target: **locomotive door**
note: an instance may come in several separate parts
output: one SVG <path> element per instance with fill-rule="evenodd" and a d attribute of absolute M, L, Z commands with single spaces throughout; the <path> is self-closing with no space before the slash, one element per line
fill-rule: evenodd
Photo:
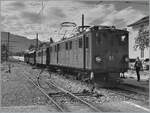
<path fill-rule="evenodd" d="M 116 44 L 117 40 L 115 39 L 117 39 L 113 33 L 109 35 L 109 42 L 108 40 L 109 45 L 110 45 L 108 49 L 109 49 L 108 56 L 107 55 L 108 59 L 108 70 L 110 71 L 114 71 L 116 68 L 118 62 L 116 58 L 117 53 L 117 49 L 118 49 Z"/>

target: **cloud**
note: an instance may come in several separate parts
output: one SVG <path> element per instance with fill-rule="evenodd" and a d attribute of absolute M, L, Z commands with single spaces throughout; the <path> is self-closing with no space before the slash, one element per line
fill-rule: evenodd
<path fill-rule="evenodd" d="M 27 21 L 27 22 L 32 24 L 36 23 L 41 24 L 42 23 L 42 19 L 44 19 L 44 17 L 43 17 L 39 14 L 31 12 L 27 12 L 25 11 L 21 13 L 22 18 Z"/>
<path fill-rule="evenodd" d="M 34 34 L 36 32 L 45 32 L 45 36 L 43 33 L 44 39 L 45 39 L 51 36 L 54 37 L 56 33 L 54 31 L 59 29 L 60 27 L 60 23 L 64 22 L 65 21 L 74 22 L 78 25 L 81 25 L 81 15 L 85 13 L 85 24 L 90 25 L 115 25 L 120 28 L 125 27 L 129 24 L 144 16 L 143 9 L 145 9 L 146 8 L 139 9 L 138 5 L 136 8 L 129 6 L 123 6 L 123 3 L 119 5 L 120 9 L 118 11 L 116 4 L 113 3 L 115 2 L 110 2 L 98 4 L 96 3 L 100 1 L 44 1 L 44 9 L 42 15 L 38 14 L 42 7 L 42 2 L 38 0 L 39 1 L 34 0 L 36 1 L 32 1 L 18 2 L 19 1 L 13 2 L 8 1 L 6 2 L 2 1 L 2 9 L 1 13 L 3 17 L 2 18 L 2 25 L 5 29 L 7 32 L 7 30 L 15 32 L 15 29 L 18 34 L 26 32 L 26 33 L 29 32 Z M 43 40 L 42 35 L 39 35 L 41 36 L 41 40 Z M 60 37 L 56 36 L 58 40 L 58 38 Z"/>
<path fill-rule="evenodd" d="M 66 16 L 64 12 L 63 13 L 62 9 L 55 7 L 56 8 L 51 9 L 53 8 L 50 9 L 50 14 L 51 14 L 58 18 L 65 18 Z"/>
<path fill-rule="evenodd" d="M 19 1 L 11 3 L 10 2 L 10 6 L 13 7 L 11 8 L 16 10 L 19 9 L 17 10 L 24 9 L 26 7 L 23 1 L 21 2 L 17 2 Z"/>
<path fill-rule="evenodd" d="M 51 24 L 53 21 L 55 21 L 53 22 L 62 20 L 67 17 L 65 13 L 64 14 L 63 9 L 55 7 L 52 7 L 50 8 L 46 11 L 45 15 L 48 15 L 46 16 L 47 18 L 47 22 L 48 20 Z"/>
<path fill-rule="evenodd" d="M 101 2 L 99 1 L 76 1 L 79 3 L 87 5 L 95 5 Z"/>
<path fill-rule="evenodd" d="M 105 21 L 106 16 L 110 14 L 114 11 L 115 11 L 114 5 L 110 4 L 111 5 L 98 5 L 97 7 L 90 9 L 89 10 L 86 15 L 87 17 L 87 23 L 92 24 L 99 24 L 99 26 L 104 19 Z"/>
<path fill-rule="evenodd" d="M 136 10 L 131 7 L 128 7 L 118 11 L 113 4 L 108 4 L 110 5 L 100 5 L 97 7 L 90 10 L 87 15 L 88 17 L 87 16 L 88 22 L 89 24 L 100 25 L 100 24 L 103 25 L 107 25 L 109 26 L 114 25 L 120 28 L 125 27 L 129 24 L 136 21 L 141 18 L 145 16 L 141 11 Z"/>

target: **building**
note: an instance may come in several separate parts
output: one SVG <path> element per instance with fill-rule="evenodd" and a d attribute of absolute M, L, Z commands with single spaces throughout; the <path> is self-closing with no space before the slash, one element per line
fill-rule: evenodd
<path fill-rule="evenodd" d="M 131 28 L 139 33 L 137 33 L 139 36 L 140 32 L 142 35 L 140 36 L 147 37 L 148 39 L 149 35 L 149 16 L 147 16 L 129 25 L 127 26 L 129 27 L 133 27 Z M 137 56 L 138 56 L 143 59 L 148 58 L 149 58 L 150 47 L 149 49 L 149 47 L 143 50 L 139 50 L 139 49 L 135 52 L 137 52 Z M 137 36 L 133 37 L 130 38 L 134 38 L 134 40 Z"/>

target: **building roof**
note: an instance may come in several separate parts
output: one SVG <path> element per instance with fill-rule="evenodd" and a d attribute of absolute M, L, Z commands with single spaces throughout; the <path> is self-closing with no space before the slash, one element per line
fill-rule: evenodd
<path fill-rule="evenodd" d="M 141 24 L 142 23 L 149 23 L 149 16 L 145 16 L 147 17 L 144 17 L 141 19 L 127 26 L 130 27 Z"/>

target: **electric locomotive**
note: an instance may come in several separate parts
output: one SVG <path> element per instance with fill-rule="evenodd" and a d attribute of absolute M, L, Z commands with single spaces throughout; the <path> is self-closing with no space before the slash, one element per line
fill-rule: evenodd
<path fill-rule="evenodd" d="M 73 36 L 64 40 L 59 41 L 55 43 L 50 44 L 50 46 L 46 48 L 45 53 L 46 54 L 40 54 L 43 55 L 40 60 L 46 61 L 45 65 L 46 65 L 51 69 L 58 69 L 64 72 L 81 73 L 80 75 L 85 77 L 90 75 L 90 73 L 94 73 L 97 76 L 101 78 L 108 79 L 108 78 L 112 80 L 115 79 L 120 78 L 119 76 L 120 72 L 125 71 L 127 71 L 128 67 L 128 31 L 119 29 L 117 29 L 113 26 L 93 26 L 87 28 Z"/>

